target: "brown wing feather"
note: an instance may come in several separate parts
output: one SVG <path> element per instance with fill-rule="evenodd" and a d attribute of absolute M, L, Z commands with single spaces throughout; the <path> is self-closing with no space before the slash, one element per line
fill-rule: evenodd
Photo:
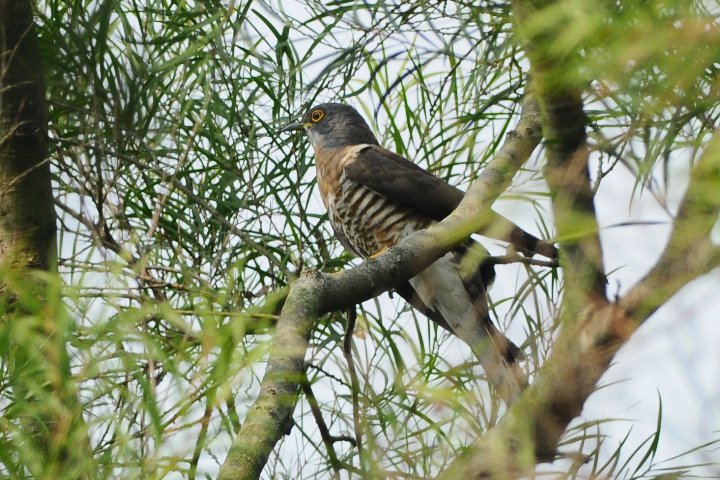
<path fill-rule="evenodd" d="M 458 206 L 464 195 L 463 191 L 452 186 L 414 163 L 395 153 L 376 145 L 369 145 L 359 152 L 355 161 L 345 167 L 344 172 L 348 179 L 361 184 L 396 203 L 409 207 L 421 214 L 436 221 L 444 219 Z M 549 258 L 557 258 L 558 253 L 556 247 L 526 232 L 499 214 L 493 212 L 491 223 L 483 233 L 489 233 L 494 237 L 512 243 L 517 250 L 528 256 L 538 253 Z"/>
<path fill-rule="evenodd" d="M 401 156 L 378 146 L 371 145 L 357 154 L 357 158 L 353 163 L 345 167 L 345 173 L 349 179 L 364 185 L 374 191 L 399 204 L 410 207 L 423 215 L 438 221 L 446 217 L 460 202 L 464 195 L 462 191 L 452 186 Z"/>

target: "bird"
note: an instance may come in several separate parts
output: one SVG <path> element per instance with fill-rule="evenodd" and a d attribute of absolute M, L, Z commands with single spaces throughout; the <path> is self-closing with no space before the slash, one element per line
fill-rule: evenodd
<path fill-rule="evenodd" d="M 332 227 L 340 243 L 353 254 L 367 259 L 398 243 L 405 236 L 439 222 L 453 211 L 465 193 L 400 155 L 382 147 L 362 115 L 351 105 L 340 103 L 324 103 L 312 107 L 297 121 L 285 125 L 279 132 L 304 132 L 312 144 L 316 165 L 317 184 Z M 466 343 L 477 357 L 491 383 L 510 401 L 517 397 L 526 384 L 526 377 L 516 364 L 523 356 L 521 349 L 497 329 L 489 315 L 488 288 L 496 276 L 492 260 L 476 261 L 467 269 L 467 258 L 489 258 L 487 251 L 476 241 L 468 239 L 404 284 L 396 286 L 395 291 L 416 309 Z M 537 253 L 556 260 L 558 252 L 555 246 L 526 232 L 498 214 L 493 213 L 492 230 L 500 239 L 508 241 L 515 250 L 529 257 Z"/>

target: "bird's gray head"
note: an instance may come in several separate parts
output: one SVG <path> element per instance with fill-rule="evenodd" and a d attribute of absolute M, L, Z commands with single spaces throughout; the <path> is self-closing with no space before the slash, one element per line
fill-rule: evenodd
<path fill-rule="evenodd" d="M 298 122 L 294 122 L 283 127 L 280 132 L 304 130 L 316 151 L 329 148 L 340 148 L 360 144 L 378 144 L 378 141 L 361 115 L 351 106 L 338 103 L 325 103 L 312 107 Z"/>

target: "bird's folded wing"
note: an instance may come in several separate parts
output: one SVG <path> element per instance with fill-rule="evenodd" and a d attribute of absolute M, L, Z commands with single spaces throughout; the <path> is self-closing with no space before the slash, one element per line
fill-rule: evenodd
<path fill-rule="evenodd" d="M 345 173 L 348 179 L 361 184 L 396 203 L 410 207 L 423 215 L 438 221 L 444 218 L 457 207 L 464 195 L 462 191 L 452 186 L 408 160 L 397 154 L 376 145 L 369 145 L 358 153 L 355 161 L 345 167 Z"/>
<path fill-rule="evenodd" d="M 414 163 L 395 153 L 376 145 L 369 145 L 358 153 L 355 161 L 345 167 L 344 172 L 348 179 L 361 184 L 392 201 L 409 207 L 421 214 L 437 221 L 444 219 L 457 207 L 464 195 L 463 191 L 447 183 Z M 481 232 L 512 243 L 515 248 L 526 255 L 537 253 L 552 258 L 557 258 L 557 249 L 552 245 L 526 232 L 499 214 L 492 212 L 491 224 Z"/>

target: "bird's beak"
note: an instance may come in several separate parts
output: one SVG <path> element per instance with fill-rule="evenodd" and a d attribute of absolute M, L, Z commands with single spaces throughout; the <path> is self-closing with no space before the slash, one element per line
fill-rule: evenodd
<path fill-rule="evenodd" d="M 299 131 L 304 130 L 305 125 L 302 121 L 297 121 L 286 125 L 279 130 L 279 132 Z"/>

